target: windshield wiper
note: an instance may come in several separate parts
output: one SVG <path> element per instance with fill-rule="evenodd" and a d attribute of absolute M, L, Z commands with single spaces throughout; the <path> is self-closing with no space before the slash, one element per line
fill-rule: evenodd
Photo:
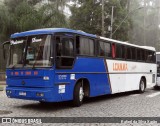
<path fill-rule="evenodd" d="M 11 70 L 12 68 L 14 71 L 16 64 L 15 64 L 11 66 Z"/>
<path fill-rule="evenodd" d="M 32 67 L 33 71 L 35 68 L 35 66 L 36 60 Z"/>

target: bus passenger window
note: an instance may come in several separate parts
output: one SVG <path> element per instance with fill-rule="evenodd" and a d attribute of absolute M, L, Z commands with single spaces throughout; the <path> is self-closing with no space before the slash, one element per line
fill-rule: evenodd
<path fill-rule="evenodd" d="M 138 61 L 142 60 L 142 56 L 141 49 L 137 49 L 137 60 L 140 60 Z"/>
<path fill-rule="evenodd" d="M 61 56 L 62 44 L 60 42 L 60 38 L 58 36 L 56 39 L 56 52 L 57 56 Z"/>
<path fill-rule="evenodd" d="M 100 41 L 99 44 L 99 54 L 97 55 L 102 56 L 111 57 L 111 44 L 109 43 L 104 42 Z"/>
<path fill-rule="evenodd" d="M 117 44 L 116 47 L 116 58 L 124 59 L 125 57 L 125 46 Z"/>
<path fill-rule="evenodd" d="M 150 51 L 146 51 L 146 61 L 149 62 L 155 63 L 156 60 L 155 56 L 156 58 L 155 52 Z"/>
<path fill-rule="evenodd" d="M 79 41 L 77 41 L 76 46 L 77 54 L 84 55 L 94 56 L 95 53 L 94 48 L 94 40 L 83 37 L 79 37 Z"/>
<path fill-rule="evenodd" d="M 145 62 L 146 60 L 146 55 L 145 57 L 146 54 L 144 49 L 137 49 L 137 60 Z"/>
<path fill-rule="evenodd" d="M 112 58 L 115 58 L 116 53 L 115 50 L 116 52 L 115 48 L 115 44 L 112 44 Z"/>
<path fill-rule="evenodd" d="M 141 50 L 142 52 L 142 61 L 146 62 L 144 61 L 146 61 L 146 57 L 145 54 L 146 56 L 146 51 L 145 50 Z"/>
<path fill-rule="evenodd" d="M 56 68 L 65 68 L 63 69 L 71 68 L 73 66 L 74 60 L 74 39 L 69 37 L 65 37 L 65 36 L 63 37 L 57 37 L 56 40 L 56 56 L 57 54 L 56 63 Z"/>
<path fill-rule="evenodd" d="M 127 54 L 126 59 L 132 60 L 130 59 L 132 59 L 132 55 L 131 48 L 129 47 L 127 47 Z"/>
<path fill-rule="evenodd" d="M 99 56 L 105 56 L 104 49 L 104 44 L 105 43 L 101 42 L 99 44 Z"/>
<path fill-rule="evenodd" d="M 78 35 L 76 38 L 76 54 L 80 54 L 80 46 L 79 43 L 80 45 L 79 37 Z"/>
<path fill-rule="evenodd" d="M 61 52 L 62 50 L 62 55 L 65 56 L 73 56 L 73 51 L 74 53 L 73 46 L 73 39 L 71 38 L 64 38 L 60 41 L 62 41 L 62 48 Z"/>
<path fill-rule="evenodd" d="M 136 60 L 136 48 L 131 48 L 132 54 L 132 60 Z"/>
<path fill-rule="evenodd" d="M 152 52 L 148 51 L 146 51 L 146 62 L 151 62 L 152 54 Z"/>

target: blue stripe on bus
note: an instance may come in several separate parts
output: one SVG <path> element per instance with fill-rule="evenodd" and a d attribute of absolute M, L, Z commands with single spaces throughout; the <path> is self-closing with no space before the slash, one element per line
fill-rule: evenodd
<path fill-rule="evenodd" d="M 97 38 L 97 36 L 92 34 L 87 33 L 82 31 L 75 30 L 64 28 L 43 28 L 45 29 L 40 29 L 28 31 L 17 33 L 11 35 L 11 38 L 23 37 L 28 36 L 35 35 L 48 34 L 59 33 L 57 32 L 63 33 L 61 32 L 66 33 L 70 33 L 82 35 L 90 37 Z"/>
<path fill-rule="evenodd" d="M 112 89 L 110 80 L 108 67 L 107 62 L 104 58 L 104 62 L 107 74 L 108 82 L 108 83 L 110 86 L 110 91 L 112 94 Z"/>
<path fill-rule="evenodd" d="M 91 86 L 90 87 L 90 97 L 94 97 L 100 95 L 111 94 L 111 89 L 109 79 L 109 77 L 107 73 L 108 71 L 105 66 L 103 58 L 95 58 L 81 57 L 77 57 L 73 68 L 71 69 L 65 70 L 67 69 L 56 70 L 51 68 L 50 70 L 44 69 L 38 70 L 37 68 L 36 70 L 41 78 L 37 79 L 36 76 L 34 80 L 33 75 L 34 70 L 30 69 L 24 70 L 7 70 L 7 82 L 8 88 L 7 86 L 6 90 L 12 90 L 12 94 L 6 94 L 9 96 L 13 98 L 26 99 L 36 100 L 40 100 L 44 98 L 47 101 L 52 102 L 63 101 L 72 100 L 73 98 L 73 93 L 74 87 L 77 81 L 82 78 L 87 78 L 89 81 Z M 19 75 L 17 77 L 10 74 L 14 71 L 19 72 L 19 73 L 27 71 L 31 71 L 31 76 Z M 64 82 L 67 83 L 65 89 L 65 93 L 61 94 L 58 93 L 60 84 L 64 84 Z M 40 98 L 36 96 L 36 92 L 43 92 L 45 96 L 46 97 Z M 16 93 L 19 93 L 20 91 L 24 92 L 26 91 L 27 92 L 27 96 L 20 96 Z M 75 76 L 76 80 L 71 80 L 71 72 L 75 72 Z M 47 76 L 51 79 L 47 81 L 43 81 L 43 76 Z M 85 72 L 87 71 L 91 73 L 86 74 L 82 73 L 76 74 L 77 71 Z M 101 72 L 104 74 L 90 74 L 93 72 Z M 61 78 L 63 79 L 58 78 L 62 75 L 66 75 L 66 79 Z M 32 80 L 28 78 L 32 76 Z M 21 83 L 25 80 L 25 84 Z M 41 90 L 44 89 L 44 86 L 46 90 Z M 59 85 L 54 85 L 57 84 Z M 32 91 L 31 89 L 32 86 Z"/>

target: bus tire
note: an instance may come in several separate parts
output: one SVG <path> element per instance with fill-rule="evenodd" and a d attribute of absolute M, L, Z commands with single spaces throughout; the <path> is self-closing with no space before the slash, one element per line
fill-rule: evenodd
<path fill-rule="evenodd" d="M 155 90 L 159 90 L 160 88 L 159 86 L 155 85 L 154 88 Z"/>
<path fill-rule="evenodd" d="M 141 78 L 139 86 L 139 93 L 144 93 L 145 91 L 146 85 L 145 87 L 145 82 L 144 78 Z"/>
<path fill-rule="evenodd" d="M 46 105 L 48 102 L 43 101 L 39 101 L 40 105 Z"/>
<path fill-rule="evenodd" d="M 84 90 L 81 82 L 78 82 L 75 87 L 74 92 L 73 101 L 73 105 L 76 107 L 78 107 L 82 105 L 84 97 Z"/>

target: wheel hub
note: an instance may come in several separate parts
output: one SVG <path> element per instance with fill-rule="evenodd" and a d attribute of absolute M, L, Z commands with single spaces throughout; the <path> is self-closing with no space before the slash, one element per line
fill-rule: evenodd
<path fill-rule="evenodd" d="M 141 90 L 143 91 L 145 87 L 144 84 L 143 80 L 141 83 Z"/>
<path fill-rule="evenodd" d="M 80 101 L 82 101 L 84 96 L 83 87 L 80 87 L 79 96 Z"/>

